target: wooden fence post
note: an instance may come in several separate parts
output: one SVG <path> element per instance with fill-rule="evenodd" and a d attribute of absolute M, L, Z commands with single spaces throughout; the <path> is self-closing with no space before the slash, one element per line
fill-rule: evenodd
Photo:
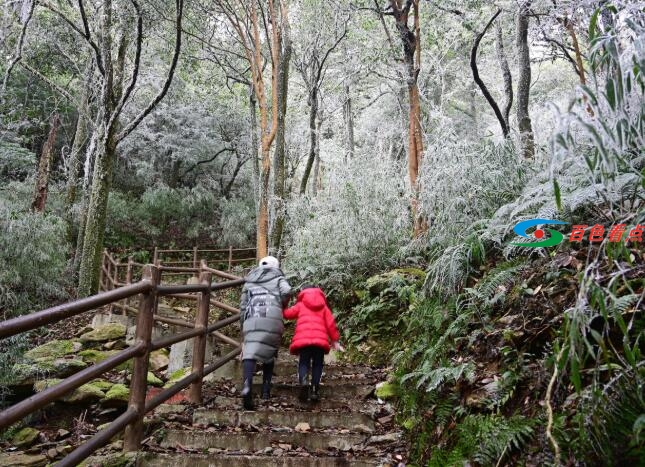
<path fill-rule="evenodd" d="M 154 248 L 153 259 L 152 263 L 156 266 L 159 266 L 159 255 L 158 248 L 156 245 Z"/>
<path fill-rule="evenodd" d="M 195 245 L 193 249 L 193 268 L 198 268 L 198 247 Z M 195 272 L 194 276 L 198 278 L 199 274 Z"/>
<path fill-rule="evenodd" d="M 99 285 L 99 292 L 101 292 L 106 291 L 105 280 L 105 274 L 104 270 L 106 266 L 106 253 L 104 249 L 102 257 L 101 266 Z"/>
<path fill-rule="evenodd" d="M 130 390 L 129 408 L 137 411 L 138 416 L 126 429 L 124 439 L 124 451 L 129 452 L 139 450 L 144 432 L 143 422 L 145 413 L 145 401 L 147 390 L 147 382 L 148 364 L 154 317 L 157 307 L 157 286 L 159 282 L 159 270 L 153 265 L 146 265 L 143 269 L 142 280 L 149 280 L 154 286 L 152 290 L 141 296 L 135 336 L 135 345 L 142 343 L 146 346 L 142 354 L 134 358 Z"/>
<path fill-rule="evenodd" d="M 128 260 L 127 265 L 125 280 L 126 285 L 130 285 L 132 282 L 132 272 L 133 260 L 132 256 L 128 256 Z M 130 297 L 123 299 L 123 304 L 124 306 L 122 310 L 122 315 L 126 317 L 128 312 L 127 308 L 130 304 Z"/>
<path fill-rule="evenodd" d="M 228 272 L 231 272 L 232 268 L 233 256 L 233 247 L 231 246 L 229 246 L 228 265 Z"/>
<path fill-rule="evenodd" d="M 193 337 L 193 349 L 192 372 L 199 374 L 199 379 L 190 385 L 188 397 L 191 403 L 202 404 L 202 382 L 204 366 L 207 335 L 205 334 Z M 208 289 L 201 293 L 195 322 L 195 329 L 205 329 L 208 325 L 211 292 L 210 287 L 212 276 L 210 272 L 202 271 L 200 274 L 200 284 L 204 285 L 208 285 Z"/>

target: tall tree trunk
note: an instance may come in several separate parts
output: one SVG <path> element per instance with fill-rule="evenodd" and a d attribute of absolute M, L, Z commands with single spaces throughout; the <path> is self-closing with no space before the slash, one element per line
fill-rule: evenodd
<path fill-rule="evenodd" d="M 316 129 L 316 119 L 318 111 L 318 89 L 315 84 L 309 91 L 309 99 L 308 99 L 310 107 L 309 119 L 310 147 L 304 172 L 300 187 L 300 194 L 302 195 L 306 193 L 307 184 L 308 182 L 315 158 L 318 141 L 318 137 Z"/>
<path fill-rule="evenodd" d="M 50 130 L 46 141 L 42 149 L 37 175 L 33 201 L 31 206 L 34 211 L 39 212 L 43 212 L 45 208 L 48 192 L 48 187 L 55 142 L 57 133 L 60 123 L 59 115 L 56 111 L 52 116 L 50 122 Z"/>
<path fill-rule="evenodd" d="M 84 236 L 82 257 L 79 272 L 79 285 L 78 290 L 79 296 L 87 296 L 97 292 L 99 283 L 101 258 L 106 221 L 109 195 L 114 167 L 116 159 L 116 146 L 115 135 L 109 135 L 102 143 L 95 161 L 91 192 L 87 212 Z"/>
<path fill-rule="evenodd" d="M 84 172 L 81 204 L 78 219 L 78 231 L 76 237 L 75 253 L 72 268 L 72 270 L 75 275 L 78 273 L 83 251 L 83 246 L 87 216 L 87 209 L 90 197 L 90 189 L 92 181 L 92 175 L 94 167 L 95 154 L 97 143 L 101 138 L 99 131 L 95 129 L 85 153 Z"/>
<path fill-rule="evenodd" d="M 582 58 L 582 54 L 580 48 L 573 22 L 565 17 L 564 22 L 565 27 L 570 35 L 575 55 L 575 59 L 580 82 L 582 86 L 586 86 L 586 79 L 584 66 Z M 595 116 L 593 110 L 588 103 L 587 103 L 586 110 L 591 117 Z M 587 97 L 585 94 L 582 99 L 587 102 Z"/>
<path fill-rule="evenodd" d="M 272 121 L 270 126 L 268 119 L 268 108 L 262 71 L 262 60 L 260 52 L 260 44 L 259 23 L 255 3 L 251 7 L 251 18 L 255 48 L 253 56 L 250 60 L 256 93 L 260 105 L 260 127 L 262 132 L 261 145 L 262 157 L 260 177 L 260 188 L 257 219 L 256 238 L 256 252 L 258 259 L 268 255 L 269 225 L 269 211 L 268 207 L 269 187 L 269 181 L 271 169 L 271 159 L 270 154 L 271 146 L 276 136 L 279 110 L 278 91 L 278 76 L 280 64 L 280 49 L 279 26 L 273 0 L 269 0 L 268 5 L 272 28 L 271 33 L 271 57 L 272 61 L 271 92 L 271 111 Z"/>
<path fill-rule="evenodd" d="M 315 197 L 318 192 L 318 190 L 322 188 L 322 179 L 320 169 L 321 162 L 320 155 L 320 139 L 317 145 L 316 144 L 315 159 L 313 177 L 312 192 Z M 316 123 L 316 131 L 318 135 L 321 135 L 321 130 L 323 119 L 322 111 L 319 111 L 319 117 Z"/>
<path fill-rule="evenodd" d="M 78 110 L 78 116 L 75 134 L 70 156 L 66 189 L 65 211 L 66 231 L 69 242 L 73 244 L 75 239 L 74 217 L 73 208 L 76 201 L 79 174 L 81 165 L 81 156 L 82 150 L 86 143 L 88 138 L 89 110 L 88 102 L 91 89 L 91 82 L 93 71 L 93 65 L 90 60 L 85 69 L 84 83 L 80 100 L 80 107 Z"/>
<path fill-rule="evenodd" d="M 403 5 L 400 1 L 390 0 L 390 8 L 395 19 L 396 25 L 403 47 L 403 57 L 405 65 L 409 107 L 408 112 L 408 169 L 411 192 L 411 207 L 415 237 L 420 236 L 427 228 L 425 221 L 419 212 L 419 195 L 418 176 L 423 157 L 423 145 L 421 123 L 421 116 L 418 83 L 418 76 L 420 69 L 420 43 L 419 0 L 409 0 Z M 408 23 L 411 8 L 414 14 L 414 24 L 412 30 Z"/>
<path fill-rule="evenodd" d="M 501 25 L 499 21 L 496 24 L 496 48 L 499 64 L 502 71 L 504 86 L 504 99 L 502 113 L 507 128 L 510 129 L 509 120 L 510 111 L 512 107 L 513 99 L 512 77 L 507 58 L 503 43 L 503 38 Z"/>
<path fill-rule="evenodd" d="M 348 158 L 353 158 L 355 150 L 354 125 L 352 105 L 352 101 L 349 84 L 346 80 L 344 87 L 344 97 L 345 99 L 343 107 L 343 115 L 345 122 L 346 132 L 347 154 Z"/>
<path fill-rule="evenodd" d="M 259 157 L 259 141 L 258 134 L 257 111 L 257 102 L 253 85 L 251 85 L 249 91 L 249 117 L 251 136 L 251 156 L 253 175 L 254 199 L 256 206 L 256 212 L 259 202 L 259 182 L 260 172 L 258 155 Z"/>
<path fill-rule="evenodd" d="M 528 110 L 531 80 L 531 73 L 530 56 L 528 42 L 529 13 L 531 1 L 525 0 L 520 6 L 517 16 L 517 39 L 516 43 L 518 56 L 518 81 L 517 104 L 517 114 L 518 126 L 520 137 L 520 152 L 523 157 L 531 160 L 534 156 L 534 138 L 531 121 Z"/>
<path fill-rule="evenodd" d="M 280 68 L 278 78 L 279 87 L 278 92 L 279 109 L 278 114 L 278 123 L 276 135 L 276 146 L 274 156 L 274 218 L 271 245 L 277 256 L 281 257 L 281 244 L 285 222 L 286 174 L 286 152 L 285 147 L 287 103 L 288 99 L 288 89 L 289 69 L 292 51 L 292 43 L 290 33 L 290 27 L 285 3 L 281 0 L 283 34 L 282 41 L 283 46 L 280 61 Z"/>

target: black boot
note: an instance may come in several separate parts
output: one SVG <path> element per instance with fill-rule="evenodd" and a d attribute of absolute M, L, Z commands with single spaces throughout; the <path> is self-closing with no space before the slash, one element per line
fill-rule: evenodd
<path fill-rule="evenodd" d="M 307 402 L 309 398 L 309 386 L 307 383 L 306 378 L 300 378 L 299 383 L 299 395 L 298 397 L 301 402 Z"/>
<path fill-rule="evenodd" d="M 270 398 L 270 393 L 271 383 L 268 381 L 263 381 L 262 390 L 262 399 L 265 400 L 269 400 Z"/>
<path fill-rule="evenodd" d="M 312 402 L 318 402 L 320 399 L 320 392 L 319 385 L 312 385 L 311 391 L 311 395 L 310 397 Z"/>
<path fill-rule="evenodd" d="M 248 379 L 244 379 L 243 388 L 241 393 L 243 402 L 243 406 L 245 410 L 254 410 L 253 400 L 252 387 L 252 380 Z"/>

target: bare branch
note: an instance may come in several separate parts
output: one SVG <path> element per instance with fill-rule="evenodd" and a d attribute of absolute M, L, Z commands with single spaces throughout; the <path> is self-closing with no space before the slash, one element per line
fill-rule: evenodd
<path fill-rule="evenodd" d="M 71 102 L 75 104 L 77 108 L 80 108 L 78 102 L 64 89 L 59 86 L 23 60 L 21 60 L 18 64 L 25 69 L 40 79 L 57 92 L 59 93 Z"/>
<path fill-rule="evenodd" d="M 117 137 L 116 140 L 118 142 L 122 140 L 130 134 L 141 122 L 158 104 L 165 96 L 171 84 L 178 61 L 181 48 L 182 27 L 182 23 L 184 0 L 176 0 L 176 37 L 174 53 L 169 71 L 165 82 L 161 90 L 157 95 L 141 113 L 131 121 Z"/>
<path fill-rule="evenodd" d="M 473 77 L 489 104 L 492 108 L 501 126 L 504 137 L 508 137 L 509 133 L 509 129 L 499 108 L 496 102 L 481 79 L 478 70 L 476 61 L 478 48 L 481 40 L 495 19 L 498 17 L 502 10 L 498 9 L 497 11 L 489 21 L 482 32 L 477 36 L 471 51 L 470 64 L 473 75 Z"/>
<path fill-rule="evenodd" d="M 54 13 L 62 19 L 70 27 L 82 37 L 83 37 L 92 48 L 94 52 L 99 71 L 104 77 L 105 71 L 101 55 L 97 44 L 92 39 L 88 29 L 86 17 L 85 20 L 85 30 L 81 30 L 76 24 L 64 15 L 64 14 L 49 3 L 41 0 L 40 4 Z M 82 0 L 79 0 L 79 5 L 82 9 Z M 85 13 L 83 8 L 81 13 L 84 18 Z"/>
<path fill-rule="evenodd" d="M 130 0 L 137 14 L 136 39 L 135 57 L 130 81 L 125 91 L 121 97 L 119 102 L 111 116 L 107 126 L 109 132 L 112 128 L 119 117 L 136 84 L 139 72 L 143 35 L 143 19 L 140 7 L 136 0 Z"/>
<path fill-rule="evenodd" d="M 34 10 L 35 6 L 35 0 L 32 0 L 30 6 L 30 7 L 22 27 L 16 47 L 16 51 L 14 56 L 9 64 L 4 77 L 2 85 L 2 89 L 0 95 L 0 99 L 4 100 L 7 84 L 10 77 L 11 72 L 14 67 L 22 58 L 22 50 L 27 30 L 28 25 L 33 15 Z"/>

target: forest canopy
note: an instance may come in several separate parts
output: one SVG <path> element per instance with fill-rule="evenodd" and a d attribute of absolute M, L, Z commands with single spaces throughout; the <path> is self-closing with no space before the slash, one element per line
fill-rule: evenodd
<path fill-rule="evenodd" d="M 311 281 L 327 290 L 352 357 L 391 367 L 399 394 L 396 410 L 409 438 L 411 458 L 420 465 L 561 464 L 631 463 L 645 455 L 644 341 L 645 255 L 641 233 L 645 224 L 645 11 L 641 3 L 627 0 L 501 0 L 497 1 L 379 0 L 212 0 L 105 0 L 101 1 L 5 0 L 0 7 L 0 208 L 0 312 L 7 319 L 97 292 L 103 251 L 149 263 L 154 247 L 256 247 L 257 256 L 276 255 L 295 287 Z M 549 225 L 566 240 L 554 247 L 534 248 L 534 229 L 522 239 L 512 228 L 527 219 L 560 220 L 568 225 Z M 19 360 L 26 341 L 0 342 L 0 374 Z M 571 241 L 572 226 L 582 226 L 584 241 Z M 496 389 L 484 395 L 480 382 L 492 378 Z M 618 238 L 607 235 L 614 226 L 622 226 Z"/>

